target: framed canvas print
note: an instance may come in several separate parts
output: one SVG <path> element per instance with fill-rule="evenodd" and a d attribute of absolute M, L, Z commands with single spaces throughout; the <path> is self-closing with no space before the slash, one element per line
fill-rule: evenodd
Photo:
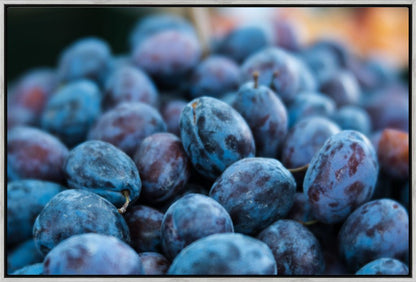
<path fill-rule="evenodd" d="M 215 3 L 197 4 L 89 3 L 69 4 L 17 4 L 13 2 L 4 4 L 4 187 L 4 278 L 108 278 L 117 281 L 122 278 L 229 278 L 249 279 L 295 277 L 323 280 L 339 277 L 363 278 L 374 277 L 405 279 L 413 276 L 412 235 L 411 118 L 412 70 L 409 63 L 412 57 L 412 5 L 396 5 L 250 4 L 222 5 Z"/>

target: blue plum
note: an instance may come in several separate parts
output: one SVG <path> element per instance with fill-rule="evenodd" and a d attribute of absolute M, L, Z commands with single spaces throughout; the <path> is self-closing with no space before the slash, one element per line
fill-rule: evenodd
<path fill-rule="evenodd" d="M 302 59 L 310 68 L 320 84 L 329 79 L 332 75 L 334 73 L 346 66 L 348 60 L 347 59 L 348 55 L 346 53 L 345 49 L 337 42 L 326 40 L 319 40 L 308 46 L 301 52 Z"/>
<path fill-rule="evenodd" d="M 199 62 L 202 52 L 201 46 L 195 34 L 175 29 L 168 29 L 156 33 L 143 39 L 143 41 L 135 47 L 132 53 L 133 64 L 142 69 L 152 77 L 159 87 L 164 88 L 179 88 Z"/>
<path fill-rule="evenodd" d="M 352 71 L 364 91 L 374 91 L 382 88 L 398 80 L 398 72 L 394 67 L 390 66 L 385 62 L 385 57 L 381 58 L 373 57 L 375 58 L 363 59 L 353 59 L 349 61 L 348 65 L 348 69 Z"/>
<path fill-rule="evenodd" d="M 193 243 L 180 252 L 178 256 L 175 258 L 170 267 L 167 274 L 174 275 L 273 275 L 277 274 L 276 262 L 270 249 L 266 244 L 254 238 L 241 234 L 225 233 L 223 234 L 215 234 L 201 239 Z"/>
<path fill-rule="evenodd" d="M 205 177 L 213 180 L 217 177 L 231 164 L 245 157 L 251 157 L 255 155 L 255 142 L 251 130 L 242 116 L 230 106 L 220 100 L 210 97 L 200 97 L 189 102 L 182 112 L 180 121 L 181 135 L 183 146 L 193 165 L 198 172 Z"/>
<path fill-rule="evenodd" d="M 355 273 L 357 275 L 409 275 L 409 270 L 406 264 L 396 259 L 390 258 L 380 258 L 366 264 Z"/>
<path fill-rule="evenodd" d="M 361 90 L 359 85 L 355 77 L 349 71 L 345 70 L 341 70 L 331 74 L 331 76 L 320 85 L 319 91 L 323 93 L 334 100 L 338 107 L 349 105 L 357 105 L 361 100 Z"/>
<path fill-rule="evenodd" d="M 295 61 L 296 62 L 298 66 L 300 79 L 299 86 L 299 92 L 314 92 L 318 91 L 319 85 L 319 83 L 317 79 L 314 75 L 312 71 L 309 67 L 302 59 L 300 56 L 296 56 Z M 289 103 L 289 104 L 293 102 L 294 98 L 292 97 L 286 102 Z"/>
<path fill-rule="evenodd" d="M 68 153 L 67 147 L 58 139 L 54 136 L 44 131 L 33 127 L 19 126 L 9 130 L 7 137 L 7 172 L 8 180 L 30 179 L 31 178 L 56 182 L 60 182 L 64 180 L 63 165 Z"/>
<path fill-rule="evenodd" d="M 365 204 L 356 209 L 345 221 L 338 235 L 340 253 L 351 270 L 355 271 L 371 261 L 383 257 L 395 258 L 402 261 L 406 260 L 409 254 L 409 217 L 406 209 L 397 202 L 390 199 L 385 198 L 372 201 Z"/>
<path fill-rule="evenodd" d="M 143 267 L 144 271 L 144 275 L 164 275 L 168 271 L 170 264 L 170 263 L 162 254 L 153 252 L 144 252 L 139 254 Z"/>
<path fill-rule="evenodd" d="M 191 243 L 201 238 L 217 233 L 225 233 L 234 231 L 233 224 L 229 214 L 220 204 L 209 197 L 201 194 L 191 193 L 182 197 L 171 205 L 164 215 L 161 227 L 161 235 L 163 251 L 167 258 L 172 259 L 185 247 Z"/>
<path fill-rule="evenodd" d="M 22 242 L 32 237 L 32 229 L 34 221 L 43 208 L 49 201 L 53 197 L 66 188 L 55 183 L 38 180 L 29 179 L 27 180 L 17 180 L 8 183 L 7 188 L 7 244 L 14 244 Z"/>
<path fill-rule="evenodd" d="M 79 80 L 69 83 L 59 89 L 47 103 L 41 118 L 41 125 L 43 129 L 59 137 L 68 147 L 72 147 L 84 141 L 90 128 L 94 123 L 101 113 L 101 92 L 94 82 L 87 80 Z"/>
<path fill-rule="evenodd" d="M 70 151 L 64 165 L 64 170 L 69 188 L 81 189 L 96 193 L 105 198 L 115 205 L 122 205 L 127 198 L 131 201 L 136 201 L 140 194 L 142 185 L 139 173 L 133 160 L 120 150 L 109 143 L 96 140 L 90 140 L 82 143 Z"/>
<path fill-rule="evenodd" d="M 124 65 L 116 68 L 108 78 L 105 83 L 103 104 L 106 109 L 114 107 L 123 102 L 141 102 L 146 103 L 152 106 L 156 106 L 158 101 L 158 91 L 154 83 L 146 73 L 139 69 L 130 65 Z"/>
<path fill-rule="evenodd" d="M 382 130 L 388 128 L 398 129 L 409 132 L 409 91 L 408 86 L 400 84 L 393 84 L 384 87 L 369 97 L 364 103 L 365 110 L 369 113 L 372 125 L 374 131 Z"/>
<path fill-rule="evenodd" d="M 281 158 L 282 163 L 288 168 L 297 168 L 308 164 L 317 151 L 318 152 L 327 139 L 331 136 L 340 132 L 342 130 L 335 123 L 324 117 L 315 116 L 303 119 L 298 122 L 292 127 L 287 135 L 282 147 Z"/>
<path fill-rule="evenodd" d="M 260 26 L 249 25 L 245 26 L 239 26 L 233 29 L 227 34 L 224 37 L 218 44 L 216 52 L 220 54 L 224 55 L 230 58 L 239 63 L 243 62 L 246 58 L 260 50 L 266 47 L 271 45 L 273 41 L 272 35 L 264 28 Z"/>
<path fill-rule="evenodd" d="M 242 82 L 251 81 L 253 73 L 257 71 L 259 74 L 259 84 L 268 86 L 275 91 L 278 96 L 282 99 L 284 103 L 288 103 L 293 100 L 297 93 L 302 89 L 301 86 L 301 70 L 299 67 L 299 63 L 293 55 L 283 49 L 274 47 L 270 47 L 262 50 L 252 55 L 245 60 L 241 67 Z"/>
<path fill-rule="evenodd" d="M 174 99 L 172 100 L 167 102 L 161 107 L 160 112 L 165 122 L 167 127 L 167 131 L 176 135 L 176 136 L 180 136 L 180 116 L 187 103 L 185 100 L 179 99 Z"/>
<path fill-rule="evenodd" d="M 43 273 L 47 275 L 103 275 L 124 275 L 143 274 L 143 267 L 139 255 L 129 246 L 118 238 L 111 236 L 93 233 L 84 233 L 86 234 L 75 235 L 63 241 L 51 250 L 45 258 L 43 265 L 44 265 Z"/>
<path fill-rule="evenodd" d="M 130 208 L 124 215 L 125 220 L 129 228 L 131 241 L 130 245 L 138 252 L 162 252 L 161 239 L 161 234 L 160 230 L 164 214 L 155 209 L 147 206 L 141 205 L 135 205 Z"/>
<path fill-rule="evenodd" d="M 140 173 L 140 177 L 142 181 L 142 199 L 151 204 L 165 202 L 183 190 L 190 176 L 191 170 L 191 164 L 179 138 L 171 133 L 155 133 L 144 139 L 140 145 L 134 157 L 134 161 Z"/>
<path fill-rule="evenodd" d="M 299 26 L 293 21 L 284 20 L 278 19 L 272 23 L 273 31 L 274 31 L 275 45 L 285 49 L 293 52 L 297 52 L 301 50 L 301 40 Z"/>
<path fill-rule="evenodd" d="M 331 118 L 334 112 L 335 112 L 336 106 L 335 102 L 330 98 L 318 92 L 300 92 L 294 99 L 288 107 L 289 124 L 289 128 L 290 128 L 299 121 L 304 118 L 308 117 L 317 116 L 321 116 Z"/>
<path fill-rule="evenodd" d="M 43 271 L 43 263 L 35 263 L 21 268 L 10 274 L 13 275 L 40 275 L 44 274 Z"/>
<path fill-rule="evenodd" d="M 209 193 L 210 197 L 219 202 L 229 213 L 233 221 L 236 232 L 247 234 L 253 234 L 263 229 L 275 221 L 286 216 L 293 204 L 296 191 L 296 184 L 292 175 L 280 162 L 275 159 L 267 158 L 245 158 L 233 164 L 225 170 L 221 176 L 217 178 Z"/>
<path fill-rule="evenodd" d="M 92 80 L 101 85 L 107 77 L 111 64 L 111 49 L 107 42 L 100 38 L 94 37 L 85 37 L 79 39 L 72 43 L 61 53 L 58 64 L 58 73 L 62 82 L 68 82 L 84 78 Z"/>
<path fill-rule="evenodd" d="M 368 136 L 371 132 L 371 121 L 370 117 L 366 111 L 362 108 L 357 106 L 353 106 L 344 106 L 338 109 L 334 114 L 332 118 L 342 129 L 349 129 L 358 131 Z"/>
<path fill-rule="evenodd" d="M 201 96 L 220 97 L 228 92 L 237 90 L 240 82 L 240 69 L 236 63 L 226 57 L 218 55 L 211 55 L 198 64 L 190 78 L 189 92 L 192 98 L 196 98 Z"/>
<path fill-rule="evenodd" d="M 132 158 L 143 139 L 152 134 L 166 131 L 166 125 L 160 113 L 154 108 L 147 104 L 139 102 L 124 102 L 100 116 L 100 117 L 90 131 L 88 135 L 88 140 L 101 140 L 112 144 L 120 149 Z"/>
<path fill-rule="evenodd" d="M 41 114 L 46 104 L 54 92 L 58 85 L 58 78 L 55 70 L 48 68 L 42 67 L 33 69 L 21 75 L 18 79 L 7 92 L 7 128 L 9 129 L 17 125 L 31 125 L 35 126 L 39 125 Z"/>
<path fill-rule="evenodd" d="M 162 13 L 158 14 L 152 14 L 144 17 L 137 21 L 134 27 L 131 32 L 129 37 L 131 49 L 134 50 L 134 47 L 141 44 L 145 39 L 159 32 L 172 29 L 181 31 L 196 35 L 196 32 L 193 26 L 186 19 L 176 15 L 172 14 L 167 14 Z"/>
<path fill-rule="evenodd" d="M 300 192 L 296 192 L 294 199 L 294 202 L 289 212 L 285 218 L 298 221 L 299 222 L 304 223 L 313 222 L 315 219 L 312 213 L 311 205 L 310 204 L 307 197 L 306 197 L 304 193 Z"/>
<path fill-rule="evenodd" d="M 280 99 L 271 89 L 266 86 L 258 85 L 257 81 L 249 82 L 241 86 L 235 98 L 230 105 L 239 112 L 247 122 L 253 134 L 256 147 L 256 155 L 260 157 L 269 157 L 273 158 L 278 156 L 281 145 L 287 133 L 288 127 L 288 120 L 287 111 L 284 105 Z M 257 75 L 253 78 L 257 80 Z"/>
<path fill-rule="evenodd" d="M 91 232 L 114 236 L 128 243 L 130 242 L 129 229 L 124 219 L 115 206 L 103 198 L 94 193 L 77 189 L 69 189 L 59 193 L 53 197 L 43 209 L 37 218 L 33 226 L 33 236 L 37 247 L 40 252 L 45 255 L 62 241 L 74 235 Z"/>
<path fill-rule="evenodd" d="M 325 263 L 323 254 L 319 242 L 309 230 L 301 224 L 292 220 L 279 220 L 274 223 L 259 233 L 257 238 L 267 244 L 272 251 L 276 262 L 279 275 L 317 275 L 322 274 L 325 268 Z"/>
<path fill-rule="evenodd" d="M 194 171 L 190 174 L 194 179 L 191 178 L 185 186 L 184 190 L 179 193 L 175 194 L 174 197 L 165 202 L 161 203 L 163 204 L 156 205 L 156 208 L 162 212 L 166 212 L 169 207 L 175 202 L 184 196 L 191 193 L 195 193 L 204 195 L 208 195 L 210 186 L 210 182 L 206 181 L 206 179 L 202 178 Z M 200 183 L 203 181 L 205 183 Z"/>
<path fill-rule="evenodd" d="M 342 221 L 358 206 L 370 200 L 373 194 L 377 179 L 379 167 L 375 150 L 369 140 L 362 134 L 356 131 L 350 130 L 344 130 L 328 138 L 319 151 L 315 154 L 310 163 L 306 173 L 303 186 L 305 195 L 307 195 L 312 207 L 313 213 L 316 218 L 324 223 L 334 223 Z"/>
<path fill-rule="evenodd" d="M 7 271 L 9 274 L 19 269 L 29 265 L 42 262 L 43 258 L 39 252 L 36 247 L 33 239 L 28 239 L 30 240 L 25 241 L 17 246 L 17 247 L 7 254 Z M 9 239 L 8 242 L 9 244 Z"/>

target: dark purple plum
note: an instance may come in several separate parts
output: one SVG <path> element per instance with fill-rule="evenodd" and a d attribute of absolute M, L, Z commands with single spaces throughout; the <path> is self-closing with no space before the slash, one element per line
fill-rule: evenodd
<path fill-rule="evenodd" d="M 145 138 L 142 142 L 134 157 L 134 161 L 140 173 L 140 177 L 142 181 L 142 199 L 151 204 L 165 202 L 182 191 L 190 176 L 191 170 L 191 164 L 182 145 L 181 140 L 176 136 L 170 133 L 156 133 Z"/>
<path fill-rule="evenodd" d="M 101 113 L 101 92 L 94 82 L 87 80 L 79 80 L 69 83 L 59 89 L 47 103 L 41 118 L 41 125 L 43 129 L 60 138 L 68 147 L 72 147 L 82 142 L 86 139 L 89 130 Z"/>
<path fill-rule="evenodd" d="M 301 42 L 299 26 L 293 21 L 283 20 L 277 20 L 272 23 L 273 28 L 275 41 L 275 45 L 285 49 L 293 52 L 297 52 L 301 50 Z"/>
<path fill-rule="evenodd" d="M 81 189 L 93 192 L 105 198 L 115 205 L 120 206 L 125 202 L 134 201 L 139 197 L 141 191 L 142 185 L 139 173 L 135 164 L 131 158 L 111 144 L 106 142 L 95 140 L 90 140 L 82 143 L 70 151 L 64 165 L 64 170 L 69 188 Z"/>
<path fill-rule="evenodd" d="M 168 29 L 156 33 L 144 38 L 142 42 L 135 47 L 132 53 L 133 63 L 150 75 L 161 88 L 166 88 L 179 87 L 184 81 L 198 63 L 202 52 L 201 46 L 196 35 L 180 30 L 172 29 Z"/>
<path fill-rule="evenodd" d="M 304 118 L 298 122 L 292 127 L 287 135 L 282 147 L 281 160 L 286 168 L 298 168 L 307 165 L 329 137 L 340 132 L 342 130 L 335 123 L 325 117 L 313 116 L 314 117 Z"/>
<path fill-rule="evenodd" d="M 338 107 L 349 105 L 357 105 L 361 100 L 361 90 L 359 85 L 355 77 L 348 71 L 344 70 L 340 70 L 331 74 L 331 76 L 320 85 L 319 91 L 323 93 L 329 97 L 333 99 Z"/>
<path fill-rule="evenodd" d="M 58 139 L 52 135 L 40 129 L 30 127 L 20 126 L 10 130 L 7 135 L 7 175 L 9 180 L 29 179 L 29 178 L 59 182 L 64 180 L 63 165 L 68 153 L 67 147 Z"/>
<path fill-rule="evenodd" d="M 364 103 L 364 107 L 369 114 L 374 131 L 382 130 L 388 128 L 398 129 L 409 132 L 409 91 L 408 87 L 400 84 L 394 84 L 385 87 L 376 93 L 370 96 Z"/>
<path fill-rule="evenodd" d="M 138 252 L 162 252 L 161 243 L 161 235 L 160 230 L 164 214 L 155 209 L 147 206 L 139 205 L 135 205 L 130 208 L 126 213 L 124 217 L 129 228 L 130 232 L 131 241 L 130 245 Z"/>
<path fill-rule="evenodd" d="M 177 99 L 169 101 L 162 106 L 160 111 L 163 118 L 165 122 L 167 127 L 167 131 L 176 135 L 176 136 L 180 136 L 180 116 L 187 103 L 185 100 L 180 99 Z"/>
<path fill-rule="evenodd" d="M 157 33 L 167 30 L 179 30 L 196 36 L 196 32 L 193 26 L 186 19 L 176 15 L 172 14 L 166 14 L 162 13 L 160 14 L 152 14 L 144 17 L 137 21 L 129 37 L 130 41 L 130 45 L 132 50 L 138 45 L 139 45 L 149 37 Z"/>
<path fill-rule="evenodd" d="M 289 128 L 290 128 L 299 121 L 304 118 L 315 116 L 321 116 L 331 118 L 334 112 L 335 112 L 336 106 L 335 102 L 330 98 L 321 93 L 315 92 L 300 92 L 294 99 L 288 107 L 289 124 Z"/>
<path fill-rule="evenodd" d="M 37 247 L 40 252 L 45 255 L 62 241 L 74 235 L 91 232 L 107 235 L 114 236 L 127 243 L 131 242 L 130 241 L 129 229 L 122 215 L 118 212 L 117 208 L 105 199 L 93 193 L 84 190 L 74 189 L 68 189 L 54 196 L 43 209 L 37 218 L 33 226 L 33 236 Z"/>
<path fill-rule="evenodd" d="M 314 216 L 320 221 L 324 223 L 334 223 L 343 221 L 355 208 L 370 200 L 373 194 L 377 179 L 379 167 L 376 153 L 373 146 L 367 138 L 362 134 L 356 131 L 350 130 L 344 130 L 328 138 L 319 151 L 315 154 L 310 163 L 306 173 L 303 186 L 305 195 L 307 196 L 311 204 Z"/>
<path fill-rule="evenodd" d="M 210 197 L 219 202 L 229 213 L 233 221 L 236 232 L 247 234 L 255 234 L 277 220 L 286 216 L 293 204 L 296 191 L 296 184 L 294 179 L 290 172 L 276 159 L 266 158 L 245 158 L 233 164 L 225 170 L 221 176 L 214 183 L 209 193 Z"/>
<path fill-rule="evenodd" d="M 257 80 L 254 76 L 255 82 L 249 82 L 241 86 L 236 96 L 231 105 L 234 109 L 238 111 L 247 122 L 253 134 L 256 147 L 256 155 L 260 157 L 277 157 L 284 139 L 287 133 L 288 127 L 288 120 L 287 111 L 284 105 L 280 99 L 271 89 L 266 86 L 258 85 Z"/>
<path fill-rule="evenodd" d="M 212 180 L 219 176 L 229 165 L 243 158 L 255 156 L 255 145 L 253 136 L 251 130 L 242 116 L 229 105 L 215 98 L 209 97 L 200 97 L 189 102 L 182 112 L 180 121 L 181 135 L 183 146 L 194 167 L 201 175 Z"/>
<path fill-rule="evenodd" d="M 170 263 L 162 254 L 153 252 L 144 252 L 139 254 L 143 267 L 144 271 L 144 275 L 164 275 L 168 271 L 170 264 Z"/>
<path fill-rule="evenodd" d="M 172 275 L 274 275 L 278 274 L 275 260 L 269 247 L 264 243 L 254 238 L 241 234 L 226 233 L 222 234 L 214 234 L 196 241 L 181 251 L 171 264 L 167 274 Z"/>
<path fill-rule="evenodd" d="M 55 183 L 38 180 L 29 179 L 27 180 L 18 180 L 7 183 L 7 244 L 9 245 L 19 243 L 32 237 L 32 229 L 36 218 L 43 208 L 49 201 L 53 197 L 66 188 Z"/>
<path fill-rule="evenodd" d="M 332 118 L 342 129 L 347 130 L 349 129 L 358 131 L 368 136 L 372 132 L 371 125 L 371 121 L 370 117 L 366 111 L 362 107 L 355 106 L 349 105 L 351 106 L 344 106 L 338 109 L 334 114 Z"/>
<path fill-rule="evenodd" d="M 42 262 L 43 258 L 39 252 L 36 247 L 33 239 L 28 239 L 30 240 L 25 241 L 17 246 L 17 247 L 7 254 L 7 271 L 9 274 L 17 270 L 29 265 Z"/>
<path fill-rule="evenodd" d="M 126 102 L 142 102 L 156 107 L 158 100 L 158 92 L 153 82 L 144 71 L 129 65 L 124 65 L 114 70 L 105 83 L 103 104 L 106 109 L 112 108 L 121 103 Z"/>
<path fill-rule="evenodd" d="M 130 103 L 125 102 L 108 111 L 102 115 L 91 129 L 88 136 L 88 140 L 101 140 L 112 144 L 123 151 L 131 157 L 133 156 L 143 139 L 152 134 L 166 131 L 166 125 L 158 111 L 154 108 L 147 104 L 139 102 Z"/>
<path fill-rule="evenodd" d="M 79 39 L 72 43 L 61 53 L 58 64 L 58 70 L 59 76 L 62 82 L 68 82 L 84 78 L 92 80 L 99 84 L 103 83 L 110 69 L 111 61 L 111 53 L 110 46 L 103 39 L 94 37 L 85 37 Z"/>
<path fill-rule="evenodd" d="M 143 266 L 139 256 L 132 248 L 118 238 L 102 234 L 88 233 L 73 236 L 61 242 L 49 252 L 44 261 L 44 268 L 43 273 L 46 275 L 125 275 L 144 274 Z"/>
<path fill-rule="evenodd" d="M 279 275 L 317 275 L 322 274 L 325 268 L 325 263 L 323 254 L 319 242 L 309 230 L 301 224 L 292 220 L 279 220 L 274 223 L 262 231 L 260 233 L 256 238 L 267 244 L 272 251 L 276 262 Z"/>
<path fill-rule="evenodd" d="M 409 270 L 406 264 L 396 259 L 390 258 L 380 258 L 366 264 L 355 273 L 357 275 L 409 275 Z"/>
<path fill-rule="evenodd" d="M 216 52 L 232 59 L 238 63 L 242 63 L 245 59 L 256 52 L 261 50 L 266 47 L 271 46 L 273 42 L 273 38 L 271 33 L 265 28 L 261 26 L 248 25 L 246 26 L 238 26 L 233 29 L 227 34 L 218 43 Z"/>
<path fill-rule="evenodd" d="M 238 65 L 233 61 L 225 56 L 215 55 L 211 55 L 198 64 L 190 78 L 190 86 L 189 84 L 190 97 L 195 98 L 202 96 L 208 96 L 218 98 L 222 96 L 228 92 L 237 90 L 240 82 L 240 70 Z"/>
<path fill-rule="evenodd" d="M 402 261 L 406 261 L 409 255 L 409 217 L 405 208 L 395 201 L 390 199 L 379 199 L 367 203 L 356 209 L 345 221 L 338 235 L 340 253 L 352 271 L 356 271 L 363 266 L 373 260 L 384 257 L 395 258 Z"/>
<path fill-rule="evenodd" d="M 217 233 L 225 233 L 234 231 L 233 224 L 229 214 L 220 204 L 209 197 L 201 194 L 190 193 L 184 196 L 171 205 L 164 215 L 161 227 L 161 233 L 162 245 L 164 253 L 168 259 L 173 259 L 182 249 L 198 239 Z"/>
<path fill-rule="evenodd" d="M 37 68 L 29 71 L 20 76 L 18 79 L 7 92 L 7 128 L 9 129 L 17 125 L 38 125 L 40 120 L 41 114 L 47 102 L 54 92 L 58 84 L 58 78 L 56 73 L 53 69 L 45 68 Z"/>
<path fill-rule="evenodd" d="M 299 67 L 299 63 L 295 57 L 288 52 L 282 49 L 274 47 L 270 47 L 262 50 L 252 55 L 245 60 L 241 67 L 242 82 L 251 81 L 254 72 L 259 72 L 259 85 L 264 85 L 269 87 L 274 90 L 279 97 L 286 103 L 288 103 L 293 100 L 296 95 L 301 89 L 301 70 Z"/>
<path fill-rule="evenodd" d="M 44 274 L 43 271 L 43 263 L 41 262 L 42 263 L 37 263 L 30 265 L 28 265 L 17 270 L 10 274 L 13 275 L 40 275 Z"/>

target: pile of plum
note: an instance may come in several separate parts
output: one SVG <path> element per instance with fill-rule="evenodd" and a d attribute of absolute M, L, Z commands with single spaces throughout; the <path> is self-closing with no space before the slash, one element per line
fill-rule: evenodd
<path fill-rule="evenodd" d="M 213 38 L 208 45 L 202 43 L 193 25 L 184 18 L 168 14 L 154 14 L 141 19 L 130 33 L 130 54 L 114 55 L 104 39 L 92 37 L 81 38 L 63 50 L 56 68 L 38 68 L 28 71 L 7 88 L 7 273 L 17 275 L 353 275 L 409 275 L 409 88 L 397 69 L 388 66 L 380 60 L 355 56 L 345 45 L 330 39 L 320 39 L 304 47 L 294 27 L 282 20 L 266 26 L 252 25 L 237 26 L 220 38 Z"/>

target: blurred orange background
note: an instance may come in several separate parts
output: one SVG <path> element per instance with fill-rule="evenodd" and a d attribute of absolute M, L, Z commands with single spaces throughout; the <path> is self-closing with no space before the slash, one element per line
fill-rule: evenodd
<path fill-rule="evenodd" d="M 407 67 L 409 59 L 409 8 L 403 7 L 348 7 L 326 8 L 319 7 L 309 8 L 250 8 L 218 8 L 210 12 L 211 27 L 214 34 L 223 34 L 234 26 L 254 17 L 261 19 L 280 19 L 289 21 L 298 27 L 300 34 L 300 39 L 303 44 L 307 44 L 319 38 L 334 38 L 346 44 L 352 52 L 359 56 L 367 57 L 376 56 L 381 57 L 397 67 Z"/>

